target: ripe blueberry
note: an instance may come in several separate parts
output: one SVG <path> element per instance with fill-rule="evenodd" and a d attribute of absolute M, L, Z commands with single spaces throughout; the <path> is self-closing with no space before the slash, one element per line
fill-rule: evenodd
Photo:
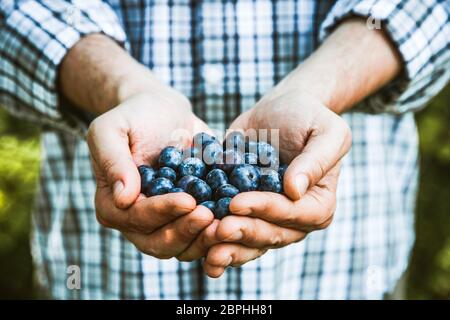
<path fill-rule="evenodd" d="M 160 167 L 169 167 L 173 169 L 177 169 L 182 160 L 182 153 L 176 148 L 172 146 L 171 146 L 164 148 L 161 152 L 158 161 L 158 163 Z"/>
<path fill-rule="evenodd" d="M 226 184 L 221 186 L 214 192 L 214 199 L 217 200 L 221 198 L 227 197 L 232 198 L 239 193 L 239 190 L 234 186 L 230 184 Z"/>
<path fill-rule="evenodd" d="M 212 169 L 207 175 L 205 180 L 214 192 L 218 187 L 228 183 L 228 178 L 226 174 L 223 170 L 219 169 Z"/>
<path fill-rule="evenodd" d="M 201 159 L 195 158 L 185 158 L 181 163 L 178 168 L 179 172 L 179 175 L 182 177 L 189 175 L 195 176 L 199 178 L 201 178 L 205 175 L 206 166 L 202 161 Z"/>
<path fill-rule="evenodd" d="M 286 164 L 280 164 L 278 170 L 278 172 L 280 176 L 281 181 L 285 180 L 284 179 L 284 176 L 286 171 L 288 167 L 288 165 Z"/>
<path fill-rule="evenodd" d="M 164 178 L 155 178 L 144 191 L 146 196 L 152 196 L 165 194 L 170 192 L 170 190 L 174 188 L 174 186 L 172 182 L 168 179 Z"/>
<path fill-rule="evenodd" d="M 141 193 L 144 193 L 144 189 L 145 191 L 148 187 L 151 181 L 155 178 L 156 174 L 154 169 L 149 166 L 145 165 L 142 165 L 138 167 L 138 170 L 140 174 L 141 180 Z"/>
<path fill-rule="evenodd" d="M 271 169 L 265 168 L 261 173 L 259 190 L 262 191 L 267 191 L 271 192 L 280 193 L 282 192 L 282 185 L 281 181 L 280 176 L 277 171 Z"/>
<path fill-rule="evenodd" d="M 187 176 L 182 177 L 176 184 L 177 187 L 183 189 L 185 191 L 186 191 L 187 185 L 192 181 L 199 178 L 196 177 L 191 175 L 187 175 Z"/>
<path fill-rule="evenodd" d="M 215 205 L 216 204 L 215 201 L 208 200 L 210 201 L 205 201 L 199 204 L 204 206 L 206 207 L 214 213 Z"/>
<path fill-rule="evenodd" d="M 254 191 L 258 189 L 259 185 L 260 176 L 255 167 L 249 164 L 243 164 L 235 167 L 230 175 L 230 182 L 239 189 L 240 192 Z"/>
<path fill-rule="evenodd" d="M 172 188 L 170 191 L 170 193 L 174 193 L 185 192 L 182 188 L 174 187 L 176 188 Z"/>
<path fill-rule="evenodd" d="M 193 196 L 196 199 L 197 203 L 201 203 L 208 200 L 211 197 L 212 191 L 208 184 L 204 181 L 200 179 L 196 179 L 192 181 L 187 185 L 186 192 Z"/>
<path fill-rule="evenodd" d="M 216 203 L 215 210 L 213 211 L 215 219 L 221 219 L 228 215 L 229 215 L 230 211 L 229 210 L 229 205 L 232 199 L 228 197 L 227 197 L 219 199 Z"/>
<path fill-rule="evenodd" d="M 169 167 L 163 167 L 159 169 L 157 173 L 157 177 L 161 177 L 166 178 L 172 181 L 173 182 L 175 182 L 177 177 L 176 174 L 175 170 Z"/>
<path fill-rule="evenodd" d="M 257 154 L 258 152 L 258 142 L 253 140 L 248 140 L 250 141 L 246 142 L 246 149 L 245 149 L 247 153 L 252 153 Z"/>

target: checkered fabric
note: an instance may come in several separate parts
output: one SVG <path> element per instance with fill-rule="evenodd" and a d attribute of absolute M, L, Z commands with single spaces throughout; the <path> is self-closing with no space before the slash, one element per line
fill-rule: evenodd
<path fill-rule="evenodd" d="M 190 1 L 186 0 L 68 1 L 57 0 L 27 1 L 1 0 L 0 5 L 0 103 L 12 113 L 43 126 L 42 141 L 42 168 L 36 207 L 33 217 L 33 255 L 39 279 L 53 297 L 61 299 L 280 299 L 378 299 L 391 290 L 406 268 L 414 237 L 414 207 L 417 182 L 417 136 L 412 112 L 420 108 L 445 85 L 449 78 L 449 2 L 434 0 L 342 0 L 334 1 L 290 0 L 282 1 L 254 0 Z M 310 54 L 341 20 L 354 15 L 379 20 L 404 60 L 404 73 L 382 90 L 343 116 L 353 130 L 353 147 L 344 160 L 338 191 L 338 204 L 334 221 L 328 229 L 314 232 L 300 243 L 268 252 L 262 257 L 239 268 L 230 268 L 220 279 L 209 279 L 202 273 L 200 262 L 180 263 L 175 259 L 161 260 L 141 254 L 116 231 L 103 228 L 96 221 L 94 211 L 95 183 L 90 165 L 88 148 L 84 139 L 85 122 L 61 101 L 56 85 L 58 66 L 70 47 L 86 34 L 97 32 L 106 34 L 125 46 L 135 58 L 150 68 L 163 80 L 190 98 L 196 114 L 208 122 L 211 127 L 223 130 L 238 115 L 249 108 L 269 89 Z M 81 290 L 71 290 L 66 287 L 67 267 L 78 264 L 81 271 Z"/>

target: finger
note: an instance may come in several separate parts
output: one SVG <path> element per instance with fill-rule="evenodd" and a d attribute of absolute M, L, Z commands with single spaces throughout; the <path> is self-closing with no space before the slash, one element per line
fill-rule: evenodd
<path fill-rule="evenodd" d="M 120 119 L 109 119 L 110 115 L 107 114 L 97 117 L 91 124 L 87 136 L 87 140 L 96 171 L 106 179 L 113 193 L 113 199 L 116 206 L 123 209 L 129 207 L 136 199 L 140 192 L 140 177 L 136 165 L 133 160 L 129 147 L 128 134 L 127 125 Z"/>
<path fill-rule="evenodd" d="M 248 192 L 239 194 L 235 196 L 230 204 L 230 211 L 236 215 L 256 217 L 283 227 L 304 231 L 309 231 L 326 227 L 331 221 L 334 213 L 336 202 L 336 191 L 339 169 L 339 165 L 337 165 L 315 186 L 310 189 L 300 200 L 294 202 L 283 195 L 269 192 Z"/>
<path fill-rule="evenodd" d="M 112 201 L 111 196 L 106 188 L 99 188 L 96 193 L 96 212 L 97 218 L 102 225 L 122 231 L 132 231 L 137 232 L 150 233 L 172 221 L 179 217 L 187 214 L 194 210 L 196 206 L 195 199 L 185 193 L 175 193 L 155 196 L 147 198 L 139 198 L 134 205 L 126 210 L 117 209 Z"/>
<path fill-rule="evenodd" d="M 226 242 L 235 242 L 243 244 L 247 247 L 264 249 L 273 248 L 280 248 L 299 241 L 305 237 L 305 233 L 294 229 L 280 227 L 276 225 L 257 218 L 233 216 L 231 215 L 224 218 L 217 229 L 217 239 Z"/>
<path fill-rule="evenodd" d="M 198 206 L 195 210 L 188 214 L 172 222 L 148 235 L 140 233 L 123 233 L 129 240 L 135 244 L 138 249 L 146 254 L 162 259 L 167 259 L 178 255 L 187 248 L 200 233 L 204 229 L 214 220 L 213 214 L 206 208 L 202 206 Z"/>
<path fill-rule="evenodd" d="M 298 200 L 305 194 L 309 187 L 313 186 L 325 176 L 348 151 L 351 144 L 351 136 L 349 127 L 344 120 L 330 111 L 330 113 L 323 114 L 316 121 L 327 125 L 312 129 L 306 144 L 301 153 L 295 158 L 291 162 L 285 174 L 284 181 L 284 189 L 287 196 L 293 200 Z"/>
<path fill-rule="evenodd" d="M 232 266 L 236 267 L 255 259 L 264 254 L 267 250 L 252 248 L 248 248 L 240 244 L 228 243 L 223 243 L 212 246 L 209 250 L 206 258 L 204 262 L 203 267 L 209 277 L 216 278 L 221 276 L 227 267 Z"/>
<path fill-rule="evenodd" d="M 219 224 L 219 220 L 215 219 L 208 227 L 204 229 L 201 233 L 188 248 L 181 253 L 177 258 L 178 260 L 183 261 L 193 261 L 205 257 L 210 247 L 220 242 L 216 237 L 216 231 Z"/>

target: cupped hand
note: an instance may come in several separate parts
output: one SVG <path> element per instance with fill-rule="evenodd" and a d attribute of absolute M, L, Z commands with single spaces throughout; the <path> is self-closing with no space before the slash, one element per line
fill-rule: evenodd
<path fill-rule="evenodd" d="M 228 266 L 239 266 L 262 255 L 269 249 L 282 247 L 302 240 L 308 232 L 325 228 L 331 223 L 336 205 L 336 191 L 340 167 L 340 160 L 348 151 L 351 145 L 351 132 L 344 120 L 311 95 L 294 91 L 284 93 L 274 90 L 256 104 L 253 108 L 239 116 L 232 124 L 231 129 L 237 130 L 260 129 L 279 129 L 279 151 L 281 161 L 290 164 L 284 176 L 284 195 L 266 192 L 250 192 L 238 194 L 231 202 L 230 209 L 233 215 L 227 216 L 216 226 L 215 237 L 221 243 L 213 244 L 207 253 L 204 265 L 205 272 L 212 277 L 219 277 Z"/>
<path fill-rule="evenodd" d="M 213 214 L 203 206 L 196 206 L 195 199 L 185 193 L 176 193 L 156 196 L 148 198 L 140 194 L 140 176 L 136 167 L 143 164 L 153 164 L 162 149 L 169 145 L 175 145 L 181 148 L 189 145 L 193 134 L 203 131 L 210 132 L 206 124 L 192 113 L 188 100 L 172 89 L 161 86 L 149 93 L 143 93 L 132 96 L 118 106 L 95 119 L 91 124 L 87 136 L 97 187 L 95 199 L 96 215 L 98 220 L 102 225 L 119 230 L 142 252 L 160 258 L 170 258 L 178 255 L 184 251 L 203 229 L 213 222 Z"/>

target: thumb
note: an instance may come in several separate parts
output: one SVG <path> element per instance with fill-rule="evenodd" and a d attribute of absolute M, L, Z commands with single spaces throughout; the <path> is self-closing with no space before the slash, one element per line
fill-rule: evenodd
<path fill-rule="evenodd" d="M 88 132 L 87 139 L 91 155 L 95 164 L 98 174 L 102 175 L 111 189 L 115 206 L 122 209 L 129 207 L 136 200 L 140 193 L 140 176 L 130 151 L 127 131 L 125 127 L 116 124 L 111 126 L 112 121 L 105 121 L 107 120 L 99 116 L 91 125 Z"/>
<path fill-rule="evenodd" d="M 284 189 L 287 196 L 293 200 L 298 200 L 307 192 L 308 188 L 317 184 L 337 163 L 347 152 L 351 145 L 351 136 L 349 128 L 345 121 L 336 115 L 330 114 L 332 121 L 324 119 L 320 126 L 314 126 L 312 130 L 305 146 L 302 151 L 297 157 L 293 159 L 285 173 L 284 184 Z"/>

